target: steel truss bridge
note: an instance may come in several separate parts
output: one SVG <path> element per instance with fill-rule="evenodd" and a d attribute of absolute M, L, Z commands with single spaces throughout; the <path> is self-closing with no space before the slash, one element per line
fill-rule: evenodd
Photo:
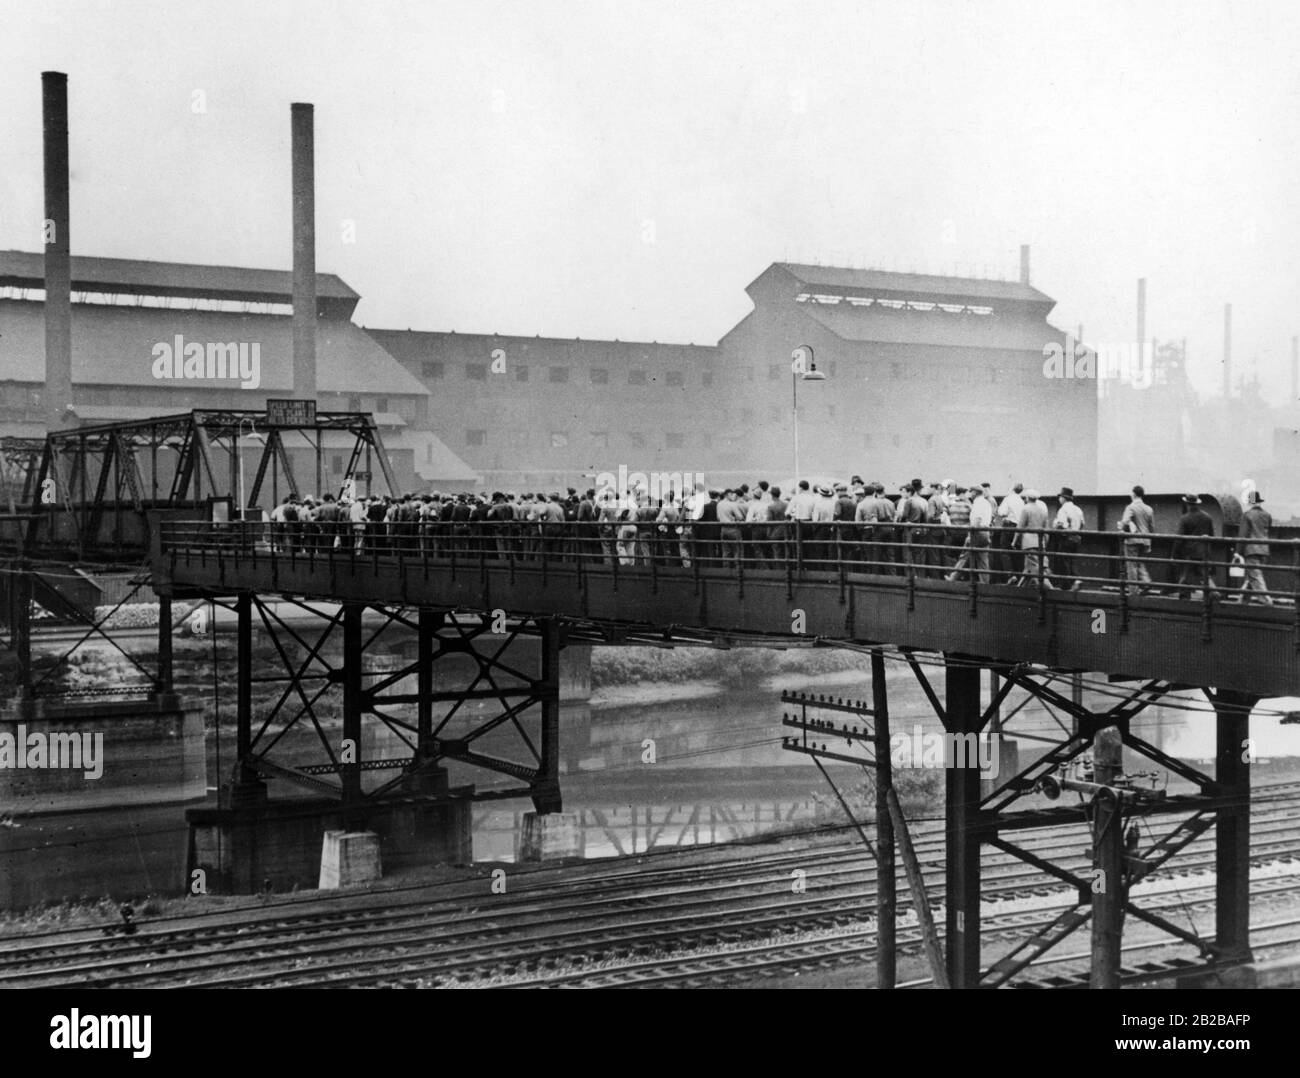
<path fill-rule="evenodd" d="M 454 759 L 518 781 L 499 796 L 529 795 L 540 813 L 561 810 L 559 668 L 560 649 L 575 642 L 664 646 L 851 648 L 873 657 L 872 739 L 888 729 L 883 653 L 902 654 L 945 729 L 956 736 L 983 733 L 1015 690 L 1070 718 L 1044 756 L 987 791 L 973 767 L 946 769 L 946 973 L 953 987 L 1001 986 L 1088 919 L 1135 917 L 1193 946 L 1208 967 L 1249 959 L 1250 712 L 1260 698 L 1300 694 L 1299 543 L 1276 543 L 1266 571 L 1273 605 L 1249 605 L 1202 583 L 1214 571 L 1226 586 L 1232 540 L 1186 542 L 1159 535 L 1144 561 L 1157 580 L 1152 587 L 1131 572 L 1135 558 L 1114 533 L 1087 532 L 1078 551 L 1050 551 L 1030 565 L 994 545 L 992 562 L 953 570 L 953 533 L 938 541 L 924 528 L 865 531 L 852 525 L 816 525 L 731 533 L 699 527 L 683 536 L 643 527 L 630 547 L 593 525 L 585 531 L 526 523 L 309 529 L 212 520 L 189 494 L 196 473 L 212 479 L 197 412 L 170 436 L 180 464 L 168 495 L 152 508 L 137 485 L 124 503 L 107 471 L 130 461 L 114 432 L 101 429 L 96 496 L 76 509 L 26 500 L 8 533 L 9 623 L 20 658 L 19 701 L 32 704 L 29 629 L 23 626 L 32 579 L 68 555 L 70 538 L 84 550 L 113 549 L 109 535 L 148 539 L 147 565 L 162 611 L 156 688 L 171 691 L 171 603 L 207 601 L 232 610 L 236 626 L 237 757 L 229 802 L 255 813 L 264 805 L 266 780 L 293 782 L 336 799 L 354 823 L 388 797 L 455 797 L 439 776 L 441 762 Z M 1086 880 L 1039 858 L 1006 837 L 1080 816 L 1032 796 L 1113 730 L 1126 748 L 1183 781 L 1188 789 L 1144 810 L 1169 826 L 1153 845 L 1124 852 L 1112 865 L 1121 883 L 1100 900 Z M 1054 923 L 987 968 L 982 964 L 980 929 L 981 852 L 985 846 L 1012 854 L 1078 889 L 1078 903 Z M 1128 889 L 1212 830 L 1217 866 L 1215 934 L 1205 940 L 1130 901 Z M 1132 733 L 1134 717 L 1174 691 L 1200 691 L 1212 707 L 1217 749 L 1212 774 L 1176 760 Z M 344 741 L 362 746 L 367 727 L 383 726 L 407 745 L 399 758 L 341 754 L 318 717 L 325 699 L 339 701 Z M 1060 691 L 1061 677 L 1082 672 L 1105 675 L 1119 687 L 1119 701 L 1099 711 Z M 319 765 L 293 764 L 276 754 L 284 733 L 298 723 L 315 727 L 325 753 Z M 368 660 L 380 638 L 397 625 L 418 640 L 412 661 L 382 667 Z M 435 668 L 451 655 L 469 656 L 477 670 L 468 687 L 438 690 Z M 254 670 L 254 617 L 272 640 L 280 667 L 270 675 Z M 541 638 L 536 670 L 505 659 L 507 645 L 523 635 Z M 1093 819 L 1124 820 L 1123 800 L 1103 781 Z M 34 492 L 81 432 L 47 445 Z M 317 622 L 311 632 L 284 622 L 271 602 L 294 604 Z M 481 745 L 513 733 L 522 761 Z M 64 473 L 59 489 L 89 490 L 83 467 Z M 359 455 L 375 436 L 352 416 Z M 999 688 L 985 702 L 980 685 L 985 674 L 997 674 Z M 945 682 L 936 688 L 924 667 L 939 661 Z M 414 704 L 414 722 L 397 712 Z"/>

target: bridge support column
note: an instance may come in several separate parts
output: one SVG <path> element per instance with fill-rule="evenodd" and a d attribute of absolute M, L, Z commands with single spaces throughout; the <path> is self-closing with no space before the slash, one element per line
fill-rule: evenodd
<path fill-rule="evenodd" d="M 892 767 L 885 664 L 882 649 L 874 648 L 871 654 L 872 705 L 874 713 L 874 750 L 876 774 L 875 805 L 876 816 L 877 904 L 877 989 L 889 989 L 896 987 L 896 881 L 894 828 L 889 806 L 889 792 L 892 787 Z"/>
<path fill-rule="evenodd" d="M 172 694 L 174 690 L 173 667 L 172 614 L 171 597 L 167 595 L 159 594 L 158 599 L 159 610 L 158 633 L 158 675 L 155 691 L 160 696 Z"/>
<path fill-rule="evenodd" d="M 945 725 L 957 748 L 956 758 L 947 762 L 945 827 L 946 849 L 946 945 L 949 981 L 952 988 L 978 988 L 980 976 L 980 877 L 981 835 L 976 826 L 980 800 L 980 774 L 977 752 L 964 751 L 964 747 L 978 736 L 981 724 L 980 668 L 973 665 L 956 665 L 950 658 L 946 666 Z"/>
<path fill-rule="evenodd" d="M 550 619 L 538 622 L 541 634 L 540 675 L 533 688 L 541 707 L 539 766 L 531 790 L 535 811 L 524 814 L 517 855 L 521 861 L 534 862 L 581 857 L 584 852 L 577 814 L 563 812 L 559 772 L 560 746 L 559 738 L 561 649 L 563 645 L 561 627 Z"/>
<path fill-rule="evenodd" d="M 362 623 L 364 604 L 349 601 L 344 605 L 343 620 L 343 703 L 342 744 L 339 758 L 344 826 L 348 829 L 362 826 L 361 748 L 363 700 L 362 671 L 363 666 Z"/>
<path fill-rule="evenodd" d="M 252 764 L 252 593 L 242 592 L 236 598 L 236 761 L 231 787 L 231 806 L 236 809 L 259 808 L 265 804 L 266 787 Z"/>
<path fill-rule="evenodd" d="M 438 650 L 438 634 L 444 624 L 444 615 L 438 611 L 421 607 L 417 616 L 417 649 L 415 660 L 416 686 L 417 690 L 416 749 L 414 758 L 404 778 L 403 788 L 412 794 L 443 795 L 448 794 L 449 786 L 447 770 L 438 763 L 436 742 L 433 732 L 434 694 L 434 665 Z"/>
<path fill-rule="evenodd" d="M 29 706 L 32 698 L 31 629 L 31 606 L 33 594 L 31 570 L 25 563 L 19 563 L 12 578 L 9 593 L 11 601 L 10 622 L 12 640 L 17 666 L 16 684 L 17 701 L 20 706 Z"/>
<path fill-rule="evenodd" d="M 1228 807 L 1216 811 L 1216 943 L 1222 950 L 1223 957 L 1250 959 L 1249 920 L 1250 846 L 1250 772 L 1249 717 L 1258 697 L 1224 690 L 1214 694 L 1212 702 L 1216 712 L 1216 794 L 1228 801 Z"/>
<path fill-rule="evenodd" d="M 541 705 L 540 754 L 539 775 L 532 788 L 532 799 L 537 812 L 541 814 L 562 812 L 562 798 L 559 777 L 560 744 L 559 739 L 561 630 L 553 620 L 541 621 L 541 640 L 540 675 L 537 688 Z"/>

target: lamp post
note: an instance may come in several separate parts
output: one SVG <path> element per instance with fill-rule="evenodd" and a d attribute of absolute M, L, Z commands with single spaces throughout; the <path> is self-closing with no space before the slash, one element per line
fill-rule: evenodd
<path fill-rule="evenodd" d="M 244 475 L 242 464 L 242 440 L 245 436 L 243 430 L 245 422 L 249 425 L 249 436 L 255 438 L 259 437 L 253 418 L 245 416 L 240 418 L 235 439 L 235 460 L 237 473 L 238 501 L 238 521 L 244 522 L 246 505 Z"/>
<path fill-rule="evenodd" d="M 817 370 L 813 350 L 810 346 L 802 345 L 792 351 L 792 400 L 793 422 L 794 478 L 796 484 L 800 478 L 799 461 L 799 446 L 797 396 L 797 388 L 799 381 L 817 382 L 826 380 L 826 374 Z"/>

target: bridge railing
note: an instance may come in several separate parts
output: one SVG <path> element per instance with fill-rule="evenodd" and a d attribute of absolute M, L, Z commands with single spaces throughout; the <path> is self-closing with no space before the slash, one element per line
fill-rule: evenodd
<path fill-rule="evenodd" d="M 267 558 L 322 567 L 392 559 L 458 567 L 492 563 L 568 565 L 593 573 L 706 573 L 711 576 L 774 573 L 786 576 L 874 575 L 910 585 L 943 581 L 967 584 L 973 591 L 989 586 L 1111 591 L 1126 596 L 1149 595 L 1293 605 L 1300 590 L 1300 540 L 1252 540 L 1206 536 L 855 522 L 672 522 L 649 519 L 638 521 L 493 521 L 162 523 L 160 539 L 162 553 L 189 561 L 208 557 Z"/>

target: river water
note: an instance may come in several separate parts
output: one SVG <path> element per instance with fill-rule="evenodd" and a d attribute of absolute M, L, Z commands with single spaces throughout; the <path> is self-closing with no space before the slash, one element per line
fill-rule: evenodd
<path fill-rule="evenodd" d="M 871 688 L 864 670 L 802 671 L 786 662 L 780 671 L 733 688 L 714 681 L 598 685 L 590 701 L 565 703 L 560 721 L 564 810 L 576 813 L 585 857 L 603 857 L 842 822 L 835 796 L 809 757 L 784 750 L 781 740 L 794 732 L 780 721 L 795 710 L 779 701 L 783 690 L 870 701 Z M 233 758 L 233 693 L 228 651 L 219 650 L 218 678 L 197 649 L 189 658 L 180 690 L 207 707 L 209 797 L 203 802 L 161 805 L 128 804 L 95 812 L 0 815 L 0 905 L 15 909 L 52 901 L 183 893 L 188 834 L 185 809 L 215 802 L 216 776 L 227 774 Z M 1142 713 L 1133 732 L 1173 756 L 1208 765 L 1214 755 L 1214 722 L 1205 700 L 1190 692 Z M 527 800 L 478 803 L 473 816 L 473 852 L 475 861 L 512 861 Z M 1252 719 L 1251 734 L 1262 778 L 1278 767 L 1289 770 L 1300 750 L 1300 726 L 1279 724 L 1279 717 L 1300 701 L 1264 701 Z M 890 730 L 916 744 L 943 729 L 906 665 L 889 665 Z M 1016 708 L 1024 696 L 1017 691 L 1001 709 L 1008 737 L 1017 741 L 1020 768 L 1059 737 L 1062 719 L 1035 702 Z M 912 819 L 941 818 L 942 772 L 900 769 L 899 788 L 908 791 Z M 318 737 L 304 721 L 280 745 L 291 763 L 322 760 Z M 856 808 L 871 804 L 862 768 L 831 765 L 830 775 Z M 400 757 L 407 752 L 398 734 L 382 730 L 363 746 L 364 757 Z M 508 725 L 481 741 L 482 751 L 526 760 Z M 452 786 L 475 781 L 481 791 L 514 784 L 514 780 L 451 765 Z M 1092 679 L 1084 700 L 1095 709 L 1114 704 L 1128 690 Z M 810 737 L 833 751 L 860 752 L 841 732 Z M 840 726 L 852 716 L 812 711 Z M 942 672 L 928 671 L 942 700 Z M 466 706 L 470 718 L 493 704 Z M 329 734 L 336 719 L 326 714 L 323 724 Z M 221 714 L 220 738 L 211 720 Z M 273 788 L 272 797 L 296 794 Z"/>

